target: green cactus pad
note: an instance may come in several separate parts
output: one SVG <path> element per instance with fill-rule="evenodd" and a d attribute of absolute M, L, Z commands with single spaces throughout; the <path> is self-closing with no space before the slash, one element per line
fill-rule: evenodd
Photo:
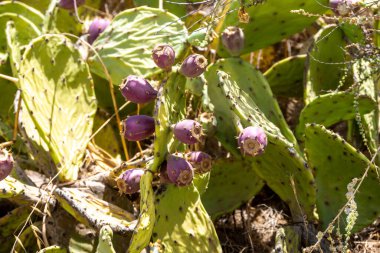
<path fill-rule="evenodd" d="M 306 123 L 315 123 L 325 125 L 323 126 L 328 127 L 338 122 L 355 118 L 356 114 L 354 106 L 355 100 L 359 103 L 358 107 L 361 115 L 371 112 L 376 107 L 376 103 L 371 97 L 363 95 L 358 98 L 356 98 L 354 94 L 349 92 L 337 92 L 318 96 L 315 99 L 305 106 L 301 113 L 299 118 L 299 122 L 296 129 L 296 134 L 300 139 L 304 133 Z"/>
<path fill-rule="evenodd" d="M 134 217 L 132 214 L 106 201 L 99 199 L 92 195 L 74 188 L 63 188 L 61 189 L 56 189 L 54 194 L 61 206 L 75 218 L 80 222 L 86 225 L 93 226 L 99 229 L 104 225 L 109 225 L 115 233 L 123 234 L 127 234 L 131 233 L 134 227 L 133 221 Z"/>
<path fill-rule="evenodd" d="M 253 68 L 249 63 L 237 58 L 228 58 L 226 59 L 221 59 L 209 68 L 207 76 L 210 78 L 215 78 L 218 69 L 222 70 L 230 75 L 230 78 L 235 81 L 237 85 L 236 89 L 241 90 L 246 93 L 250 100 L 252 100 L 263 113 L 268 120 L 269 120 L 280 129 L 281 133 L 291 142 L 297 147 L 297 142 L 293 134 L 289 128 L 284 118 L 277 102 L 273 97 L 269 84 L 261 73 Z M 215 85 L 215 79 L 210 82 Z"/>
<path fill-rule="evenodd" d="M 154 116 L 156 123 L 155 129 L 154 152 L 154 160 L 152 170 L 156 171 L 158 166 L 164 161 L 168 152 L 174 152 L 177 145 L 172 133 L 171 126 L 181 120 L 185 117 L 186 103 L 185 90 L 186 78 L 177 72 L 173 72 L 169 77 L 167 81 L 162 86 L 159 91 L 154 112 Z"/>
<path fill-rule="evenodd" d="M 40 12 L 25 4 L 19 2 L 11 1 L 5 1 L 0 3 L 0 47 L 1 45 L 0 54 L 0 62 L 5 60 L 7 58 L 7 54 L 5 50 L 7 46 L 6 35 L 5 31 L 6 27 L 6 23 L 9 21 L 14 21 L 15 26 L 18 32 L 18 40 L 22 45 L 26 45 L 32 39 L 40 35 L 41 33 L 40 27 L 41 27 L 43 20 L 43 16 Z"/>
<path fill-rule="evenodd" d="M 147 171 L 141 178 L 140 185 L 140 213 L 136 227 L 134 231 L 128 251 L 128 253 L 140 253 L 144 248 L 148 246 L 151 238 L 156 217 L 155 213 L 154 194 L 152 187 L 153 175 L 151 172 Z"/>
<path fill-rule="evenodd" d="M 13 104 L 15 94 L 16 94 L 17 89 L 15 85 L 15 84 L 10 81 L 3 79 L 0 78 L 0 89 L 2 93 L 3 94 L 1 99 L 0 100 L 0 118 L 4 123 L 8 123 L 9 127 L 11 124 L 13 116 L 13 112 L 11 108 Z M 5 75 L 12 76 L 12 73 L 11 68 L 9 62 L 6 62 L 3 64 L 0 63 L 0 73 Z"/>
<path fill-rule="evenodd" d="M 244 90 L 239 88 L 238 79 L 234 79 L 224 72 L 220 70 L 214 65 L 207 70 L 206 75 L 208 82 L 208 91 L 217 121 L 217 126 L 216 135 L 218 139 L 230 152 L 238 155 L 237 142 L 236 137 L 238 134 L 233 122 L 240 122 L 244 128 L 250 125 L 256 125 L 260 126 L 265 130 L 268 140 L 268 145 L 263 155 L 251 159 L 247 157 L 253 164 L 254 171 L 290 206 L 294 220 L 302 221 L 305 214 L 309 219 L 313 219 L 313 211 L 315 200 L 314 180 L 311 172 L 308 168 L 302 156 L 294 147 L 294 145 L 285 138 L 274 124 L 268 120 L 255 103 Z"/>
<path fill-rule="evenodd" d="M 92 131 L 93 121 L 96 110 L 96 100 L 92 80 L 86 63 L 82 60 L 80 55 L 68 39 L 60 35 L 46 35 L 33 40 L 23 55 L 23 60 L 20 65 L 19 85 L 22 90 L 22 98 L 28 111 L 39 134 L 48 145 L 50 154 L 60 173 L 60 179 L 64 181 L 76 179 L 85 149 Z"/>
<path fill-rule="evenodd" d="M 238 10 L 240 6 L 240 1 L 236 0 L 232 2 L 229 13 L 226 16 L 221 33 L 227 26 L 238 26 L 242 28 L 245 33 L 245 46 L 241 53 L 244 54 L 263 48 L 280 41 L 284 38 L 301 31 L 312 24 L 316 19 L 316 17 L 308 17 L 307 15 L 291 13 L 292 10 L 298 10 L 302 9 L 310 13 L 317 14 L 321 14 L 328 10 L 328 0 L 316 1 L 294 0 L 290 2 L 289 1 L 267 0 L 260 4 L 254 5 L 245 9 L 249 16 L 250 16 L 249 23 L 245 24 L 239 22 Z M 225 58 L 228 54 L 220 41 L 218 49 L 218 53 Z"/>
<path fill-rule="evenodd" d="M 306 126 L 305 135 L 305 150 L 312 169 L 314 170 L 316 176 L 317 194 L 317 208 L 321 226 L 325 229 L 338 213 L 341 208 L 346 204 L 347 200 L 345 195 L 347 192 L 347 186 L 355 178 L 360 179 L 369 165 L 370 167 L 368 173 L 354 199 L 357 204 L 358 217 L 352 232 L 353 233 L 358 231 L 372 223 L 379 215 L 380 197 L 380 186 L 377 172 L 378 168 L 371 164 L 369 160 L 361 153 L 339 136 L 319 125 L 312 124 Z M 341 232 L 346 225 L 346 215 L 343 211 L 336 226 L 340 226 Z"/>
<path fill-rule="evenodd" d="M 97 248 L 96 253 L 116 253 L 113 247 L 112 240 L 113 236 L 113 232 L 110 226 L 107 225 L 102 227 L 99 233 L 99 240 Z"/>
<path fill-rule="evenodd" d="M 231 212 L 252 198 L 261 190 L 264 185 L 264 183 L 260 177 L 253 171 L 252 165 L 249 161 L 237 158 L 233 159 L 222 159 L 218 160 L 213 164 L 209 184 L 206 192 L 202 196 L 202 201 L 208 213 L 214 221 L 219 216 Z"/>
<path fill-rule="evenodd" d="M 198 253 L 209 252 L 211 253 L 222 252 L 220 244 L 211 220 L 209 216 L 204 208 L 200 199 L 199 193 L 194 186 L 182 187 L 179 188 L 173 185 L 166 185 L 159 188 L 156 197 L 156 222 L 152 237 L 153 241 L 161 240 L 163 252 L 169 252 L 184 253 L 191 252 Z"/>
<path fill-rule="evenodd" d="M 337 89 L 344 74 L 344 71 L 346 58 L 344 50 L 346 43 L 343 31 L 338 27 L 334 25 L 329 25 L 320 30 L 314 37 L 314 42 L 310 49 L 306 63 L 308 68 L 305 81 L 305 100 L 306 104 L 312 101 L 317 96 Z"/>
<path fill-rule="evenodd" d="M 93 45 L 98 51 L 110 74 L 115 85 L 119 85 L 125 77 L 132 74 L 146 77 L 161 70 L 156 67 L 151 57 L 154 46 L 160 43 L 167 43 L 173 47 L 178 57 L 184 49 L 184 44 L 187 34 L 187 30 L 179 19 L 175 16 L 162 10 L 146 7 L 139 7 L 134 9 L 129 9 L 118 14 L 107 28 L 97 39 Z M 106 78 L 101 64 L 95 55 L 90 60 L 91 71 L 104 78 Z"/>
<path fill-rule="evenodd" d="M 3 238 L 13 235 L 23 224 L 29 215 L 30 214 L 30 210 L 27 206 L 21 206 L 14 209 L 10 212 L 0 218 L 0 237 Z"/>
<path fill-rule="evenodd" d="M 268 82 L 274 95 L 278 96 L 291 97 L 303 97 L 303 79 L 305 64 L 306 55 L 298 55 L 296 56 L 288 57 L 276 63 L 269 69 L 264 73 L 264 75 Z"/>
<path fill-rule="evenodd" d="M 377 101 L 376 92 L 377 88 L 375 84 L 372 76 L 370 63 L 364 60 L 360 60 L 353 64 L 353 74 L 355 82 L 359 85 L 359 94 L 371 97 L 375 101 Z M 379 139 L 378 140 L 379 125 L 378 127 L 379 112 L 378 101 L 372 111 L 366 115 L 361 114 L 362 122 L 363 129 L 364 129 L 368 147 L 372 153 L 375 153 L 378 147 Z M 358 106 L 359 110 L 363 108 L 359 103 Z"/>
<path fill-rule="evenodd" d="M 66 249 L 59 246 L 52 246 L 45 248 L 37 252 L 40 253 L 66 253 L 67 251 Z"/>
<path fill-rule="evenodd" d="M 205 193 L 208 188 L 209 181 L 210 177 L 210 173 L 209 172 L 207 173 L 199 174 L 195 174 L 193 180 L 194 185 L 197 189 L 199 193 L 201 196 Z"/>

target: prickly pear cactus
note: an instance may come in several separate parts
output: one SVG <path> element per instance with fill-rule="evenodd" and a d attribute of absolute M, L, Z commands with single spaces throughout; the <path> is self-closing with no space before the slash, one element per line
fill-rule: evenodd
<path fill-rule="evenodd" d="M 237 153 L 237 142 L 235 138 L 238 134 L 234 125 L 226 122 L 232 122 L 243 127 L 252 126 L 260 126 L 265 130 L 269 143 L 263 155 L 252 159 L 248 158 L 252 163 L 255 171 L 290 207 L 294 220 L 302 220 L 305 214 L 309 219 L 313 219 L 313 210 L 315 199 L 314 179 L 301 154 L 297 152 L 293 144 L 284 137 L 279 129 L 271 122 L 266 117 L 256 104 L 240 86 L 239 80 L 232 77 L 219 69 L 217 65 L 213 65 L 208 70 L 205 77 L 208 81 L 208 93 L 214 106 L 214 113 L 218 122 L 217 127 L 216 136 L 224 145 L 231 152 Z M 272 157 L 276 157 L 275 161 Z"/>
<path fill-rule="evenodd" d="M 107 28 L 97 39 L 93 45 L 97 50 L 102 60 L 110 73 L 112 80 L 115 85 L 119 85 L 124 77 L 131 74 L 143 76 L 149 76 L 160 71 L 151 59 L 151 52 L 155 45 L 161 43 L 165 43 L 172 45 L 177 56 L 183 52 L 184 48 L 184 43 L 187 35 L 187 31 L 182 22 L 174 15 L 158 9 L 143 6 L 133 9 L 129 9 L 118 14 Z M 90 60 L 91 71 L 104 78 L 106 78 L 101 64 L 96 56 L 92 56 Z"/>
<path fill-rule="evenodd" d="M 113 233 L 112 228 L 106 225 L 101 228 L 99 234 L 98 246 L 96 252 L 99 253 L 116 253 L 113 247 L 112 241 L 113 235 Z"/>
<path fill-rule="evenodd" d="M 268 82 L 274 95 L 278 96 L 291 97 L 303 97 L 303 83 L 304 67 L 305 63 L 306 55 L 298 55 L 286 58 L 272 65 L 272 67 L 265 72 L 264 75 Z"/>
<path fill-rule="evenodd" d="M 5 51 L 7 43 L 5 30 L 6 28 L 6 23 L 9 21 L 13 21 L 17 31 L 19 31 L 18 36 L 18 40 L 22 45 L 26 45 L 32 39 L 40 35 L 42 30 L 40 28 L 43 21 L 43 15 L 38 11 L 22 3 L 11 1 L 5 1 L 0 3 L 0 47 L 1 45 L 0 54 L 0 61 L 5 61 L 7 57 L 7 52 Z"/>
<path fill-rule="evenodd" d="M 290 142 L 297 146 L 296 140 L 293 134 L 289 128 L 282 114 L 278 104 L 274 98 L 268 83 L 260 72 L 256 70 L 249 64 L 238 58 L 229 58 L 225 59 L 222 59 L 216 62 L 213 66 L 209 68 L 208 75 L 206 73 L 206 78 L 210 78 L 213 80 L 208 80 L 213 86 L 217 82 L 214 78 L 217 76 L 216 72 L 220 69 L 227 73 L 236 83 L 239 86 L 235 89 L 240 89 L 247 94 L 250 98 L 264 114 L 266 118 L 272 122 Z"/>
<path fill-rule="evenodd" d="M 305 78 L 305 100 L 306 104 L 310 103 L 317 96 L 331 91 L 335 91 L 341 83 L 344 84 L 349 81 L 348 70 L 345 70 L 345 62 L 347 58 L 344 51 L 346 44 L 344 33 L 340 28 L 335 25 L 329 25 L 320 30 L 314 37 L 314 42 L 310 49 L 307 60 L 306 65 L 308 69 Z M 346 79 L 343 79 L 344 75 Z"/>
<path fill-rule="evenodd" d="M 97 198 L 90 194 L 86 193 L 74 188 L 64 188 L 60 189 L 56 189 L 54 194 L 57 199 L 63 208 L 79 221 L 84 224 L 96 227 L 99 229 L 104 225 L 109 225 L 115 233 L 124 234 L 128 234 L 133 230 L 134 226 L 133 222 L 134 216 L 130 213 L 112 204 Z"/>
<path fill-rule="evenodd" d="M 80 54 L 66 37 L 59 35 L 45 35 L 34 40 L 24 53 L 19 72 L 19 85 L 22 90 L 22 98 L 25 104 L 24 110 L 28 110 L 35 126 L 40 136 L 48 145 L 50 154 L 57 168 L 61 181 L 76 180 L 83 155 L 85 149 L 92 131 L 93 119 L 96 109 L 96 101 L 91 77 L 87 65 L 81 58 Z M 36 111 L 40 113 L 32 114 Z"/>
<path fill-rule="evenodd" d="M 202 202 L 209 215 L 214 219 L 221 215 L 228 213 L 239 207 L 241 205 L 251 199 L 261 190 L 264 185 L 263 180 L 253 171 L 252 164 L 248 161 L 237 158 L 231 159 L 220 159 L 213 164 L 211 175 L 207 190 L 203 196 L 202 194 Z"/>
<path fill-rule="evenodd" d="M 334 93 L 330 93 L 323 95 L 317 97 L 304 107 L 300 115 L 296 131 L 298 137 L 301 138 L 304 133 L 305 127 L 307 123 L 314 123 L 321 124 L 327 127 L 344 120 L 354 119 L 357 113 L 354 106 L 357 102 L 360 115 L 363 115 L 372 111 L 376 108 L 377 105 L 375 100 L 367 95 L 357 96 L 351 92 L 336 92 Z"/>
<path fill-rule="evenodd" d="M 309 17 L 305 15 L 293 13 L 290 11 L 303 9 L 307 12 L 315 14 L 321 14 L 328 10 L 328 0 L 318 1 L 313 1 L 295 0 L 290 2 L 273 0 L 261 1 L 263 3 L 254 3 L 259 1 L 249 1 L 241 1 L 235 0 L 231 2 L 230 10 L 226 16 L 221 31 L 228 26 L 238 26 L 242 28 L 245 33 L 245 45 L 241 53 L 242 54 L 251 52 L 258 49 L 263 48 L 279 41 L 293 34 L 301 31 L 312 24 L 316 19 L 316 17 Z M 245 8 L 246 13 L 249 15 L 249 23 L 240 23 L 238 12 L 240 6 Z M 229 55 L 219 41 L 218 54 L 225 57 Z M 246 3 L 247 6 L 241 5 L 241 3 Z"/>
<path fill-rule="evenodd" d="M 185 253 L 190 251 L 195 253 L 208 252 L 222 252 L 213 224 L 201 202 L 199 193 L 194 186 L 183 187 L 179 188 L 173 185 L 161 186 L 156 195 L 155 203 L 156 207 L 156 222 L 154 228 L 152 237 L 153 241 L 160 241 L 164 252 L 172 252 Z"/>
<path fill-rule="evenodd" d="M 374 166 L 365 156 L 349 144 L 339 136 L 319 125 L 313 124 L 306 126 L 305 135 L 305 149 L 310 165 L 316 176 L 317 194 L 317 209 L 321 226 L 325 229 L 335 217 L 348 201 L 346 195 L 352 196 L 353 192 L 349 193 L 348 186 L 355 178 L 360 180 L 369 165 L 370 168 L 366 176 L 354 198 L 357 208 L 358 217 L 352 231 L 355 232 L 360 230 L 374 221 L 379 215 L 379 197 L 380 187 L 378 179 L 378 167 Z M 348 210 L 356 211 L 348 206 L 335 225 L 340 226 L 341 232 L 347 224 L 346 219 Z"/>

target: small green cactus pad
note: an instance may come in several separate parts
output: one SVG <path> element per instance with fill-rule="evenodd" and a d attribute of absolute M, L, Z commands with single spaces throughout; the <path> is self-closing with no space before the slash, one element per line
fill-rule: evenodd
<path fill-rule="evenodd" d="M 115 85 L 119 85 L 125 77 L 132 74 L 146 77 L 152 74 L 161 71 L 156 66 L 151 57 L 153 47 L 160 43 L 167 43 L 173 47 L 177 56 L 181 54 L 185 47 L 184 43 L 187 35 L 187 31 L 182 22 L 175 16 L 162 10 L 142 6 L 137 8 L 127 10 L 118 14 L 107 28 L 97 39 L 93 45 L 97 50 L 102 60 L 110 73 L 112 80 Z M 100 76 L 106 78 L 101 64 L 97 56 L 93 56 L 90 60 L 91 70 Z"/>
<path fill-rule="evenodd" d="M 280 253 L 299 253 L 300 251 L 301 246 L 300 237 L 298 233 L 291 226 L 287 226 L 277 230 L 275 237 L 275 247 L 273 252 Z"/>
<path fill-rule="evenodd" d="M 297 142 L 293 134 L 289 128 L 284 118 L 277 102 L 273 97 L 269 84 L 261 73 L 253 68 L 252 65 L 238 58 L 229 58 L 218 60 L 215 64 L 208 68 L 206 78 L 210 84 L 215 86 L 218 82 L 215 78 L 219 69 L 229 74 L 231 80 L 236 83 L 237 87 L 234 88 L 240 89 L 248 95 L 250 101 L 251 99 L 263 113 L 268 120 L 269 120 L 279 128 L 282 134 L 292 143 L 297 146 Z"/>
<path fill-rule="evenodd" d="M 360 179 L 363 175 L 366 169 L 370 166 L 368 173 L 355 196 L 354 200 L 357 204 L 357 211 L 359 215 L 352 232 L 356 232 L 369 225 L 379 216 L 380 196 L 380 186 L 376 170 L 378 168 L 371 164 L 369 160 L 361 153 L 339 136 L 319 125 L 314 124 L 310 124 L 306 126 L 305 135 L 305 150 L 310 164 L 316 175 L 317 195 L 317 208 L 321 226 L 325 229 L 335 217 L 339 211 L 347 202 L 346 194 L 347 192 L 347 186 L 355 178 Z M 344 211 L 335 225 L 339 224 L 341 231 L 346 227 L 346 215 Z"/>
<path fill-rule="evenodd" d="M 264 183 L 260 177 L 253 171 L 252 165 L 249 161 L 237 158 L 231 159 L 221 159 L 216 161 L 213 166 L 209 183 L 207 190 L 203 196 L 202 194 L 202 201 L 208 213 L 214 221 L 218 216 L 231 212 L 252 198 L 261 190 L 264 185 Z"/>
<path fill-rule="evenodd" d="M 241 1 L 236 0 L 231 4 L 230 11 L 226 16 L 221 33 L 227 26 L 238 26 L 242 28 L 245 33 L 245 46 L 241 53 L 244 54 L 263 48 L 280 41 L 285 38 L 295 33 L 300 32 L 305 28 L 311 25 L 316 19 L 316 17 L 308 17 L 307 15 L 301 14 L 291 13 L 292 10 L 298 10 L 302 9 L 310 13 L 317 14 L 321 14 L 328 10 L 328 0 L 316 1 L 295 0 L 290 2 L 286 1 L 269 0 L 265 1 L 261 4 L 253 5 L 245 9 L 249 16 L 249 23 L 240 23 L 239 18 L 238 11 Z M 229 55 L 221 44 L 221 41 L 219 44 L 218 52 L 221 56 L 225 57 Z M 248 3 L 250 1 L 244 1 Z"/>
<path fill-rule="evenodd" d="M 296 129 L 296 134 L 300 139 L 304 133 L 306 123 L 314 123 L 321 124 L 327 127 L 344 120 L 355 119 L 356 114 L 354 105 L 357 101 L 360 114 L 362 115 L 370 112 L 376 108 L 376 103 L 371 97 L 363 95 L 357 98 L 356 98 L 354 94 L 349 92 L 335 92 L 337 93 L 332 93 L 321 95 L 317 97 L 304 107 L 301 113 L 299 118 L 299 122 Z"/>
<path fill-rule="evenodd" d="M 377 101 L 376 94 L 376 89 L 377 89 L 372 76 L 370 63 L 364 60 L 360 60 L 353 64 L 353 71 L 354 81 L 358 84 L 359 94 L 365 95 L 370 97 L 375 101 Z M 369 148 L 372 153 L 375 153 L 377 149 L 379 141 L 378 136 L 379 128 L 378 123 L 379 115 L 379 111 L 378 102 L 376 104 L 371 112 L 365 115 L 361 114 L 362 121 L 361 119 L 363 129 L 365 132 L 365 137 Z M 359 111 L 362 105 L 358 104 Z"/>
<path fill-rule="evenodd" d="M 303 97 L 303 79 L 305 63 L 306 55 L 298 55 L 286 58 L 276 63 L 269 69 L 264 73 L 264 75 L 268 82 L 274 95 L 278 96 L 291 97 Z"/>
<path fill-rule="evenodd" d="M 135 230 L 134 231 L 128 251 L 128 253 L 141 253 L 142 250 L 149 245 L 153 230 L 156 217 L 155 213 L 154 194 L 152 187 L 153 175 L 150 171 L 146 171 L 142 177 L 140 183 L 140 213 Z"/>
<path fill-rule="evenodd" d="M 86 146 L 92 131 L 93 121 L 96 110 L 96 100 L 91 76 L 87 65 L 81 58 L 79 53 L 67 38 L 61 35 L 46 35 L 33 40 L 24 53 L 22 61 L 20 65 L 19 84 L 22 91 L 22 98 L 25 104 L 25 109 L 29 111 L 34 124 L 39 134 L 49 147 L 50 154 L 60 173 L 60 181 L 76 180 Z"/>
<path fill-rule="evenodd" d="M 201 196 L 205 193 L 208 188 L 209 181 L 210 177 L 210 172 L 206 173 L 200 174 L 195 174 L 193 180 L 194 185 L 197 189 L 199 193 Z"/>
<path fill-rule="evenodd" d="M 164 161 L 168 152 L 174 152 L 176 147 L 176 143 L 171 130 L 171 126 L 181 120 L 185 117 L 186 103 L 185 89 L 186 79 L 185 77 L 177 72 L 173 72 L 159 90 L 158 96 L 156 102 L 154 113 L 155 123 L 156 121 L 155 129 L 154 152 L 154 162 L 152 167 L 152 171 L 156 171 L 158 166 Z"/>
<path fill-rule="evenodd" d="M 345 74 L 345 64 L 346 58 L 344 50 L 346 43 L 343 31 L 338 27 L 334 25 L 329 25 L 320 30 L 314 37 L 314 41 L 309 51 L 308 57 L 306 61 L 306 64 L 308 68 L 306 75 L 305 84 L 305 100 L 306 104 L 312 101 L 317 96 L 337 89 L 340 84 L 340 82 Z"/>
<path fill-rule="evenodd" d="M 6 27 L 6 23 L 13 20 L 17 31 L 19 31 L 18 36 L 18 40 L 22 45 L 26 45 L 32 39 L 40 35 L 41 33 L 40 28 L 43 21 L 43 15 L 38 11 L 29 6 L 22 3 L 11 1 L 5 1 L 0 3 L 0 62 L 5 60 L 7 57 L 7 53 L 5 50 L 7 46 L 6 35 L 5 31 Z"/>
<path fill-rule="evenodd" d="M 37 252 L 40 253 L 66 253 L 67 251 L 66 249 L 59 246 L 52 246 L 45 248 Z"/>
<path fill-rule="evenodd" d="M 96 253 L 116 253 L 113 247 L 112 240 L 113 236 L 113 232 L 111 228 L 107 225 L 102 227 L 99 233 L 99 237 L 98 244 L 97 248 Z"/>
<path fill-rule="evenodd" d="M 230 152 L 238 155 L 237 142 L 236 137 L 238 134 L 233 122 L 239 123 L 244 127 L 252 125 L 260 126 L 265 130 L 268 140 L 268 145 L 263 155 L 256 157 L 251 160 L 255 171 L 290 207 L 294 220 L 302 221 L 305 214 L 309 219 L 313 219 L 313 211 L 315 199 L 314 179 L 303 158 L 295 148 L 293 144 L 286 139 L 275 125 L 267 119 L 254 102 L 245 91 L 241 89 L 234 79 L 223 71 L 216 71 L 214 66 L 209 68 L 206 74 L 206 78 L 208 81 L 208 92 L 211 102 L 214 106 L 214 113 L 218 122 L 217 124 L 216 137 Z"/>
<path fill-rule="evenodd" d="M 161 241 L 163 252 L 168 252 L 185 253 L 189 252 L 198 253 L 209 252 L 211 253 L 222 252 L 216 232 L 212 222 L 201 202 L 199 193 L 193 185 L 179 188 L 173 185 L 165 185 L 158 189 L 156 196 L 156 221 L 152 237 L 153 241 Z"/>
<path fill-rule="evenodd" d="M 10 212 L 0 218 L 0 237 L 2 238 L 13 235 L 18 229 L 22 227 L 22 225 L 30 214 L 30 209 L 25 206 L 21 206 L 14 209 Z"/>
<path fill-rule="evenodd" d="M 115 233 L 124 234 L 130 234 L 134 227 L 133 220 L 135 219 L 132 214 L 110 203 L 97 198 L 94 196 L 74 188 L 64 188 L 60 189 L 56 189 L 54 194 L 61 206 L 75 218 L 80 222 L 86 225 L 93 226 L 99 229 L 104 225 L 109 225 Z"/>

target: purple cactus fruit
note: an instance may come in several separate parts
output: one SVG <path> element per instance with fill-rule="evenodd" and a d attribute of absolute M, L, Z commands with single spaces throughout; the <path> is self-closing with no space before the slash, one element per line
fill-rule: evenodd
<path fill-rule="evenodd" d="M 174 49 L 170 46 L 165 44 L 160 44 L 156 46 L 155 46 L 153 50 L 152 51 L 152 56 L 153 60 L 158 67 L 165 70 L 170 70 L 173 65 L 174 65 L 175 59 L 175 53 Z"/>
<path fill-rule="evenodd" d="M 186 144 L 194 144 L 200 141 L 202 136 L 202 128 L 201 124 L 193 120 L 186 119 L 181 121 L 174 125 L 173 131 L 176 138 L 180 141 Z"/>
<path fill-rule="evenodd" d="M 188 154 L 187 155 L 187 159 L 193 167 L 195 173 L 202 174 L 210 171 L 212 167 L 212 160 L 211 156 L 204 152 L 200 151 L 195 151 Z"/>
<path fill-rule="evenodd" d="M 142 169 L 136 168 L 138 169 L 130 169 L 121 174 L 119 178 L 117 178 L 116 182 L 120 192 L 127 194 L 132 194 L 138 192 L 140 189 L 140 180 L 143 174 L 144 174 L 144 170 Z"/>
<path fill-rule="evenodd" d="M 332 10 L 336 15 L 345 16 L 347 15 L 357 2 L 357 0 L 330 0 L 329 3 L 330 7 Z"/>
<path fill-rule="evenodd" d="M 223 31 L 221 40 L 223 45 L 232 56 L 236 56 L 240 55 L 241 50 L 244 48 L 244 34 L 242 29 L 238 27 L 233 26 L 229 26 Z"/>
<path fill-rule="evenodd" d="M 130 116 L 122 122 L 122 133 L 127 140 L 132 141 L 139 141 L 145 139 L 149 137 L 154 133 L 155 129 L 155 122 L 153 118 L 149 116 L 143 115 L 133 115 L 135 116 Z"/>
<path fill-rule="evenodd" d="M 0 149 L 0 181 L 4 180 L 11 172 L 13 168 L 14 162 L 13 157 L 8 151 L 4 149 Z"/>
<path fill-rule="evenodd" d="M 75 5 L 75 1 L 73 0 L 60 0 L 59 5 L 61 8 L 69 10 L 73 10 Z M 85 0 L 76 0 L 76 6 L 78 7 L 84 4 L 85 2 Z"/>
<path fill-rule="evenodd" d="M 263 153 L 265 148 L 267 145 L 267 139 L 266 135 L 264 131 L 261 127 L 257 127 L 252 126 L 245 128 L 240 134 L 238 138 L 238 144 L 241 150 L 241 151 L 244 155 L 255 156 L 259 155 Z"/>
<path fill-rule="evenodd" d="M 153 100 L 157 97 L 157 93 L 158 93 L 150 84 L 150 83 L 143 78 L 137 76 L 131 75 L 129 75 L 126 79 L 125 78 L 120 86 L 120 88 L 121 92 L 125 99 L 131 101 L 131 102 L 140 104 L 141 103 L 145 103 L 149 102 Z"/>
<path fill-rule="evenodd" d="M 100 34 L 107 28 L 110 23 L 110 20 L 102 18 L 95 18 L 90 25 L 88 31 L 88 43 L 91 44 L 95 41 Z"/>
<path fill-rule="evenodd" d="M 178 186 L 184 186 L 188 185 L 192 182 L 194 174 L 193 169 L 190 163 L 183 158 L 178 156 L 172 155 L 168 155 L 167 160 L 167 174 L 170 181 Z"/>
<path fill-rule="evenodd" d="M 193 78 L 201 75 L 205 70 L 208 64 L 207 59 L 202 55 L 196 54 L 192 54 L 185 59 L 180 68 L 180 72 L 185 76 L 191 78 Z"/>

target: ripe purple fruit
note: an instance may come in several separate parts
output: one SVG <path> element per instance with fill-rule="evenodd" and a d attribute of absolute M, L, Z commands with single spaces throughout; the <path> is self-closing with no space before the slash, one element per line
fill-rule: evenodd
<path fill-rule="evenodd" d="M 168 155 L 167 160 L 167 174 L 170 181 L 178 186 L 184 186 L 188 185 L 192 182 L 194 174 L 191 164 L 181 157 L 172 155 Z"/>
<path fill-rule="evenodd" d="M 8 151 L 4 149 L 0 149 L 0 181 L 4 180 L 11 172 L 13 168 L 14 162 L 13 157 Z"/>
<path fill-rule="evenodd" d="M 155 46 L 153 50 L 152 51 L 152 56 L 153 60 L 158 67 L 165 70 L 170 70 L 173 65 L 174 65 L 175 59 L 175 53 L 174 49 L 170 46 L 165 44 L 160 44 L 156 46 Z"/>
<path fill-rule="evenodd" d="M 242 29 L 238 27 L 233 26 L 229 26 L 223 31 L 221 41 L 222 39 L 222 43 L 227 50 L 232 56 L 236 56 L 240 55 L 241 50 L 244 48 L 244 34 Z"/>
<path fill-rule="evenodd" d="M 158 93 L 150 84 L 150 83 L 143 78 L 137 76 L 131 75 L 129 75 L 126 79 L 125 78 L 120 86 L 120 88 L 121 92 L 125 99 L 138 104 L 150 102 L 156 98 Z"/>
<path fill-rule="evenodd" d="M 212 160 L 211 156 L 204 152 L 200 151 L 195 151 L 188 154 L 187 155 L 187 159 L 193 167 L 194 168 L 194 172 L 197 173 L 202 174 L 210 171 L 212 167 Z"/>
<path fill-rule="evenodd" d="M 257 127 L 251 126 L 246 128 L 240 133 L 240 134 L 238 138 L 238 144 L 241 150 L 241 151 L 244 155 L 255 156 L 259 155 L 263 153 L 265 148 L 267 145 L 267 137 L 264 131 L 261 127 Z"/>
<path fill-rule="evenodd" d="M 139 141 L 145 139 L 149 137 L 154 133 L 155 129 L 155 123 L 153 118 L 149 116 L 143 115 L 133 115 L 135 116 L 130 116 L 122 122 L 122 129 L 123 127 L 122 133 L 127 140 L 132 141 Z"/>
<path fill-rule="evenodd" d="M 73 10 L 75 5 L 75 4 L 74 0 L 60 0 L 59 5 L 61 8 L 69 10 Z M 84 4 L 85 2 L 85 0 L 76 0 L 76 3 L 77 7 L 78 7 Z"/>
<path fill-rule="evenodd" d="M 174 127 L 173 131 L 176 138 L 180 141 L 186 144 L 194 144 L 200 141 L 200 140 L 202 136 L 202 128 L 201 124 L 193 120 L 186 119 L 181 121 L 174 125 Z"/>
<path fill-rule="evenodd" d="M 192 78 L 199 76 L 204 72 L 208 64 L 207 59 L 202 55 L 196 54 L 192 54 L 185 59 L 180 68 L 180 73 L 187 77 Z"/>
<path fill-rule="evenodd" d="M 117 178 L 116 182 L 120 192 L 127 194 L 132 194 L 138 192 L 140 189 L 140 180 L 143 174 L 144 174 L 144 170 L 142 169 L 136 168 L 138 169 L 130 169 L 121 174 L 119 178 Z"/>
<path fill-rule="evenodd" d="M 95 41 L 98 36 L 107 28 L 110 23 L 110 20 L 102 18 L 95 18 L 90 25 L 88 31 L 88 43 L 91 44 Z"/>

